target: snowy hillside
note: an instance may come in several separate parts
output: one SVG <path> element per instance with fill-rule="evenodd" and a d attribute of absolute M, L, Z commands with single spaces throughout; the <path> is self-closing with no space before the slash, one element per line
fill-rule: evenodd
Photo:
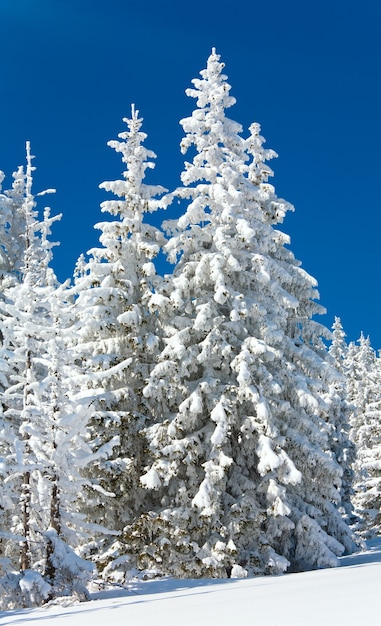
<path fill-rule="evenodd" d="M 342 567 L 276 577 L 263 577 L 241 580 L 224 579 L 178 580 L 171 579 L 131 584 L 127 590 L 119 589 L 92 593 L 91 602 L 66 606 L 52 606 L 42 609 L 13 611 L 0 613 L 0 624 L 58 626 L 103 626 L 111 622 L 113 626 L 125 626 L 130 623 L 136 626 L 186 626 L 196 625 L 231 626 L 240 622 L 253 626 L 366 626 L 380 624 L 379 603 L 379 591 L 381 576 L 381 539 L 368 543 L 368 551 L 339 559 Z"/>

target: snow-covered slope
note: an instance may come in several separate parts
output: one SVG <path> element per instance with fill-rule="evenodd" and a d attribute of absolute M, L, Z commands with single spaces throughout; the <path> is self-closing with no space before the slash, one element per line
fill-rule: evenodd
<path fill-rule="evenodd" d="M 0 614 L 0 624 L 51 626 L 125 626 L 129 624 L 136 626 L 231 626 L 241 623 L 254 626 L 368 626 L 380 624 L 379 597 L 381 574 L 381 539 L 368 543 L 367 551 L 341 559 L 341 567 L 277 577 L 263 577 L 241 580 L 177 580 L 171 579 L 131 584 L 128 589 L 115 589 L 106 591 L 92 592 L 92 601 L 80 604 L 52 606 L 41 609 L 4 612 Z"/>

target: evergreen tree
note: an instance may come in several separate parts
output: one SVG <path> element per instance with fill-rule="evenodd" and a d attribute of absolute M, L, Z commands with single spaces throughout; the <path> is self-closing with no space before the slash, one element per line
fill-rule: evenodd
<path fill-rule="evenodd" d="M 356 453 L 355 446 L 350 437 L 350 422 L 354 407 L 348 400 L 347 369 L 346 360 L 347 362 L 348 347 L 345 340 L 345 335 L 340 318 L 336 317 L 332 329 L 332 341 L 329 349 L 329 353 L 339 374 L 336 380 L 331 383 L 329 389 L 330 403 L 331 407 L 329 421 L 331 440 L 331 448 L 342 470 L 342 483 L 340 489 L 342 513 L 348 524 L 355 524 L 355 516 L 352 503 L 353 489 L 353 465 Z M 346 549 L 350 550 L 351 546 L 349 544 Z"/>
<path fill-rule="evenodd" d="M 14 266 L 18 265 L 18 269 L 22 271 L 22 265 L 25 261 L 28 239 L 31 234 L 31 225 L 35 216 L 33 199 L 31 193 L 32 167 L 28 145 L 27 166 L 25 174 L 23 168 L 19 168 L 15 177 L 13 200 L 18 200 L 12 203 L 9 193 L 2 197 L 2 209 L 6 209 L 1 231 L 2 236 L 3 266 L 3 300 L 1 304 L 2 330 L 3 341 L 2 354 L 9 380 L 3 380 L 3 392 L 2 402 L 5 409 L 3 421 L 7 435 L 3 442 L 5 455 L 7 459 L 6 476 L 5 481 L 8 482 L 10 472 L 13 464 L 13 472 L 17 478 L 23 476 L 14 492 L 14 497 L 19 499 L 17 511 L 21 510 L 21 514 L 18 519 L 19 523 L 16 532 L 21 537 L 20 570 L 27 570 L 30 566 L 29 535 L 30 522 L 29 517 L 31 508 L 29 483 L 30 479 L 30 474 L 26 467 L 25 458 L 29 452 L 26 434 L 21 434 L 22 422 L 22 406 L 27 400 L 26 386 L 20 383 L 20 369 L 24 372 L 30 368 L 30 351 L 26 345 L 21 359 L 22 365 L 18 361 L 18 353 L 17 318 L 17 304 L 14 308 L 10 294 L 21 293 L 14 287 L 20 288 L 20 275 L 15 273 L 9 277 L 9 270 Z M 12 262 L 10 250 L 12 246 L 12 236 L 9 236 L 15 213 L 25 225 L 24 238 L 24 249 L 15 263 Z M 7 395 L 12 388 L 16 389 L 15 398 L 19 409 L 17 418 L 13 413 L 12 400 Z M 2 525 L 4 530 L 9 522 L 7 535 L 13 537 L 9 532 L 11 528 L 10 520 L 5 517 Z M 25 311 L 23 330 L 28 317 L 28 311 Z M 24 344 L 29 340 L 26 328 Z M 23 307 L 29 305 L 29 303 L 23 303 Z M 17 380 L 16 387 L 13 383 Z M 4 551 L 7 552 L 7 544 Z"/>
<path fill-rule="evenodd" d="M 198 99 L 192 116 L 181 121 L 186 135 L 181 145 L 183 153 L 193 146 L 196 153 L 192 162 L 187 162 L 181 178 L 184 185 L 171 194 L 187 203 L 183 216 L 175 223 L 166 225 L 172 236 L 165 247 L 169 260 L 176 264 L 173 277 L 163 289 L 160 311 L 166 342 L 144 392 L 156 422 L 147 428 L 151 456 L 141 481 L 155 499 L 155 509 L 140 518 L 137 530 L 147 547 L 139 553 L 140 567 L 158 567 L 161 572 L 184 576 L 273 573 L 283 571 L 291 564 L 294 569 L 336 564 L 336 557 L 344 548 L 337 538 L 350 533 L 338 514 L 340 469 L 330 451 L 328 420 L 328 384 L 334 375 L 320 338 L 330 333 L 311 318 L 324 310 L 316 302 L 316 282 L 300 266 L 287 246 L 289 238 L 274 227 L 292 206 L 277 197 L 267 178 L 273 173 L 265 162 L 276 154 L 264 149 L 259 124 L 252 124 L 248 140 L 241 138 L 241 126 L 224 115 L 226 109 L 234 104 L 218 54 L 213 50 L 206 67 L 187 94 Z"/>
<path fill-rule="evenodd" d="M 141 432 L 149 416 L 142 390 L 157 350 L 155 290 L 159 279 L 153 261 L 159 252 L 163 237 L 160 231 L 145 221 L 145 215 L 158 207 L 154 196 L 164 191 L 161 187 L 143 184 L 146 168 L 154 168 L 154 153 L 143 146 L 146 134 L 141 131 L 142 120 L 133 106 L 130 119 L 125 119 L 127 130 L 119 135 L 120 141 L 110 141 L 109 145 L 121 154 L 125 169 L 122 180 L 104 182 L 101 187 L 113 193 L 117 198 L 102 203 L 101 210 L 115 216 L 115 220 L 98 223 L 96 227 L 101 231 L 100 240 L 102 247 L 91 249 L 88 263 L 81 257 L 78 266 L 75 286 L 78 340 L 76 350 L 83 374 L 79 379 L 80 390 L 92 397 L 90 430 L 95 442 L 94 453 L 99 458 L 91 471 L 91 477 L 98 485 L 99 491 L 89 496 L 85 509 L 89 517 L 112 531 L 121 533 L 142 510 L 145 493 L 139 482 L 146 446 Z M 111 575 L 112 567 L 129 568 L 124 542 L 134 540 L 127 532 L 116 544 L 106 534 L 101 546 L 96 542 L 90 547 L 100 567 L 109 566 L 104 575 Z M 110 457 L 98 451 L 115 449 Z"/>
<path fill-rule="evenodd" d="M 12 486 L 7 480 L 9 468 L 12 462 L 11 450 L 15 439 L 15 430 L 12 424 L 4 417 L 4 405 L 2 394 L 9 386 L 10 369 L 8 355 L 9 347 L 9 337 L 5 332 L 4 313 L 3 306 L 0 306 L 0 388 L 1 395 L 0 410 L 0 473 L 1 477 L 0 496 L 0 573 L 7 572 L 11 566 L 12 546 L 10 540 L 14 537 L 10 531 L 15 495 L 12 490 Z M 3 191 L 1 185 L 4 179 L 4 173 L 0 171 L 0 304 L 3 304 L 5 290 L 18 281 L 17 269 L 21 260 L 14 253 L 18 245 L 21 258 L 23 245 L 21 236 L 15 236 L 15 224 L 25 223 L 22 217 L 22 209 L 25 187 L 25 174 L 22 167 L 14 175 L 14 183 L 12 189 Z"/>
<path fill-rule="evenodd" d="M 25 249 L 25 216 L 24 209 L 26 178 L 26 172 L 21 165 L 13 174 L 13 181 L 12 188 L 0 193 L 0 276 L 4 288 L 10 279 L 14 281 L 20 278 L 20 272 L 23 256 Z M 1 184 L 4 179 L 4 173 L 0 171 L 0 192 L 2 191 Z"/>
<path fill-rule="evenodd" d="M 7 510 L 12 509 L 4 521 L 9 525 L 7 530 L 2 524 L 6 551 L 10 557 L 6 563 L 6 575 L 1 581 L 3 606 L 8 609 L 13 603 L 26 605 L 42 602 L 49 597 L 86 590 L 83 583 L 91 576 L 93 566 L 74 554 L 71 547 L 79 544 L 78 536 L 84 529 L 83 519 L 74 512 L 79 492 L 85 482 L 80 476 L 79 469 L 86 465 L 91 457 L 85 431 L 87 415 L 86 407 L 70 399 L 69 385 L 73 372 L 64 343 L 64 330 L 68 320 L 66 295 L 49 266 L 53 244 L 48 241 L 51 226 L 60 216 L 51 218 L 47 208 L 42 222 L 39 221 L 32 189 L 32 157 L 27 143 L 27 163 L 25 179 L 23 210 L 25 221 L 25 247 L 20 270 L 20 282 L 6 289 L 1 307 L 4 315 L 4 341 L 3 356 L 11 373 L 2 397 L 5 408 L 3 418 L 5 437 L 3 441 L 6 452 L 5 482 L 12 486 L 8 499 Z M 18 559 L 15 546 L 20 543 Z M 11 573 L 19 568 L 21 574 Z"/>
<path fill-rule="evenodd" d="M 351 425 L 351 436 L 357 448 L 356 459 L 354 465 L 354 491 L 353 502 L 359 517 L 357 528 L 366 539 L 380 534 L 381 530 L 381 437 L 380 433 L 381 415 L 381 371 L 380 362 L 370 344 L 370 339 L 361 334 L 358 344 L 350 343 L 346 360 L 348 381 L 349 397 L 355 408 L 352 414 Z"/>
<path fill-rule="evenodd" d="M 335 366 L 340 373 L 345 373 L 346 369 L 346 358 L 348 351 L 348 346 L 345 340 L 346 335 L 343 329 L 340 317 L 335 317 L 334 323 L 332 327 L 332 339 L 331 344 L 329 348 L 329 353 L 334 360 Z"/>

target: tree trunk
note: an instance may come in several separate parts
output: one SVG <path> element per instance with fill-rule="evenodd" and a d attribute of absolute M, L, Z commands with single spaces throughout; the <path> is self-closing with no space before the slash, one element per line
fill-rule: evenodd
<path fill-rule="evenodd" d="M 20 566 L 21 572 L 31 568 L 30 541 L 30 472 L 26 471 L 23 476 L 23 482 L 21 500 L 22 522 L 24 540 L 21 545 L 20 558 Z"/>

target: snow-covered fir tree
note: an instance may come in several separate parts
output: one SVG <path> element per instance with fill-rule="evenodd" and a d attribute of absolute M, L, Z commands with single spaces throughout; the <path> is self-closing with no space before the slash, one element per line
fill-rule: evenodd
<path fill-rule="evenodd" d="M 20 272 L 23 262 L 25 250 L 25 244 L 26 218 L 25 214 L 26 204 L 27 173 L 22 166 L 13 174 L 14 182 L 11 190 L 6 190 L 0 194 L 0 256 L 1 260 L 0 275 L 0 320 L 1 346 L 0 351 L 1 373 L 0 381 L 1 397 L 0 453 L 1 463 L 1 495 L 0 518 L 0 559 L 2 566 L 2 573 L 8 572 L 14 563 L 10 557 L 14 555 L 14 542 L 18 538 L 11 532 L 13 512 L 19 495 L 9 480 L 15 458 L 15 443 L 18 439 L 19 422 L 15 423 L 6 416 L 8 404 L 4 399 L 4 394 L 12 384 L 11 378 L 18 373 L 13 360 L 14 343 L 13 333 L 8 331 L 13 322 L 13 318 L 5 309 L 6 296 L 9 289 L 18 285 L 21 277 Z M 0 179 L 4 181 L 4 174 L 1 172 Z"/>
<path fill-rule="evenodd" d="M 335 317 L 334 323 L 332 326 L 332 337 L 331 344 L 329 348 L 329 352 L 330 356 L 334 359 L 335 365 L 339 372 L 344 373 L 346 368 L 345 364 L 348 351 L 348 346 L 345 339 L 346 337 L 341 321 L 340 317 Z"/>
<path fill-rule="evenodd" d="M 340 488 L 341 500 L 341 505 L 344 517 L 349 524 L 355 524 L 355 517 L 352 500 L 353 492 L 353 464 L 355 460 L 356 448 L 350 436 L 350 422 L 355 406 L 348 401 L 347 364 L 348 345 L 345 340 L 346 336 L 342 326 L 340 318 L 336 317 L 332 329 L 332 341 L 328 351 L 340 376 L 329 385 L 330 411 L 329 423 L 331 443 L 331 448 L 342 470 L 342 483 Z"/>
<path fill-rule="evenodd" d="M 19 167 L 17 171 L 13 173 L 13 180 L 12 189 L 2 191 L 2 183 L 4 179 L 4 173 L 0 170 L 0 301 L 3 299 L 5 290 L 9 287 L 18 283 L 20 279 L 20 271 L 23 260 L 25 248 L 25 213 L 24 209 L 26 178 L 26 173 L 23 167 Z M 6 373 L 7 367 L 6 363 L 3 359 L 1 366 L 0 389 L 3 390 L 8 386 Z M 0 309 L 0 342 L 4 344 L 3 327 L 3 314 Z"/>
<path fill-rule="evenodd" d="M 2 282 L 6 279 L 15 281 L 19 276 L 22 261 L 25 248 L 25 216 L 23 208 L 25 197 L 26 172 L 21 165 L 13 174 L 13 183 L 11 189 L 2 191 L 2 183 L 4 179 L 4 173 L 0 171 L 0 275 Z"/>
<path fill-rule="evenodd" d="M 4 407 L 2 402 L 0 402 L 0 534 L 0 576 L 7 568 L 7 561 L 5 555 L 5 529 L 9 524 L 7 519 L 12 509 L 12 502 L 9 496 L 9 490 L 5 483 L 7 466 L 9 461 L 9 445 L 13 438 L 13 431 L 9 429 L 9 426 L 4 419 L 3 411 Z M 0 280 L 1 292 L 3 294 L 5 278 L 7 271 L 8 262 L 7 255 L 7 226 L 11 217 L 11 213 L 9 205 L 9 199 L 6 194 L 2 193 L 2 184 L 5 177 L 4 173 L 0 170 Z M 7 367 L 7 363 L 4 357 L 4 338 L 2 318 L 3 316 L 0 310 L 0 318 L 1 322 L 0 329 L 0 389 L 2 393 L 8 386 Z"/>
<path fill-rule="evenodd" d="M 316 303 L 316 282 L 300 266 L 287 246 L 289 238 L 274 227 L 292 206 L 277 197 L 267 178 L 273 173 L 266 163 L 275 153 L 264 148 L 259 125 L 252 124 L 248 140 L 241 137 L 241 126 L 224 115 L 226 109 L 234 104 L 219 55 L 213 50 L 206 67 L 187 94 L 197 99 L 197 107 L 191 116 L 181 121 L 185 134 L 181 150 L 194 149 L 195 155 L 181 176 L 183 185 L 172 194 L 186 203 L 185 213 L 176 223 L 167 225 L 172 235 L 165 249 L 171 262 L 176 264 L 172 278 L 162 290 L 160 314 L 165 334 L 165 345 L 144 392 L 156 422 L 146 429 L 151 451 L 141 482 L 155 499 L 155 507 L 140 518 L 135 530 L 143 542 L 138 557 L 140 567 L 157 567 L 161 572 L 181 576 L 215 576 L 278 573 L 290 567 L 297 569 L 335 565 L 351 535 L 339 514 L 341 471 L 330 449 L 328 384 L 336 376 L 320 338 L 330 333 L 311 318 L 324 309 Z"/>
<path fill-rule="evenodd" d="M 146 222 L 146 214 L 158 208 L 155 196 L 162 194 L 163 188 L 143 183 L 146 169 L 154 167 L 154 153 L 143 146 L 147 135 L 141 131 L 142 121 L 133 105 L 131 118 L 125 119 L 127 130 L 121 133 L 118 140 L 109 142 L 110 146 L 121 154 L 125 169 L 122 180 L 106 181 L 100 186 L 117 197 L 102 203 L 101 210 L 114 216 L 115 220 L 98 223 L 95 227 L 101 231 L 100 240 L 102 247 L 91 249 L 89 262 L 80 259 L 75 286 L 77 318 L 77 353 L 83 374 L 78 380 L 82 393 L 92 397 L 90 430 L 95 442 L 94 454 L 98 456 L 97 464 L 92 468 L 91 477 L 97 482 L 99 491 L 89 494 L 85 509 L 91 519 L 120 534 L 143 509 L 147 495 L 139 481 L 145 457 L 146 443 L 141 433 L 150 414 L 142 390 L 158 348 L 155 290 L 159 281 L 153 261 L 159 252 L 164 237 L 160 231 Z M 95 542 L 89 547 L 100 567 L 108 566 L 103 575 L 112 575 L 112 568 L 128 569 L 125 543 L 135 539 L 126 531 L 117 543 L 105 533 L 102 544 Z M 100 454 L 98 450 L 108 448 L 108 454 Z"/>
<path fill-rule="evenodd" d="M 365 538 L 372 537 L 381 533 L 381 369 L 380 362 L 371 346 L 370 339 L 362 334 L 357 343 L 352 342 L 349 346 L 346 358 L 348 394 L 350 399 L 354 406 L 351 421 L 351 437 L 356 447 L 356 459 L 354 465 L 354 493 L 353 500 L 359 520 L 358 529 Z"/>
<path fill-rule="evenodd" d="M 22 208 L 25 221 L 25 250 L 20 263 L 20 282 L 5 289 L 1 307 L 3 315 L 3 343 L 2 356 L 10 372 L 8 383 L 2 394 L 3 412 L 3 448 L 6 452 L 3 466 L 4 482 L 9 486 L 1 529 L 4 556 L 3 567 L 5 574 L 0 581 L 3 608 L 21 604 L 25 606 L 44 601 L 49 597 L 76 592 L 85 593 L 85 584 L 92 574 L 93 566 L 76 555 L 71 548 L 79 544 L 81 535 L 86 531 L 83 517 L 75 513 L 79 493 L 86 482 L 81 478 L 80 471 L 91 459 L 91 451 L 86 440 L 87 407 L 70 397 L 70 385 L 74 372 L 65 341 L 69 318 L 66 312 L 70 304 L 65 297 L 65 288 L 61 287 L 49 266 L 53 244 L 48 240 L 51 226 L 60 216 L 50 218 L 49 209 L 45 210 L 43 221 L 39 221 L 32 189 L 32 157 L 27 143 L 27 162 Z"/>

